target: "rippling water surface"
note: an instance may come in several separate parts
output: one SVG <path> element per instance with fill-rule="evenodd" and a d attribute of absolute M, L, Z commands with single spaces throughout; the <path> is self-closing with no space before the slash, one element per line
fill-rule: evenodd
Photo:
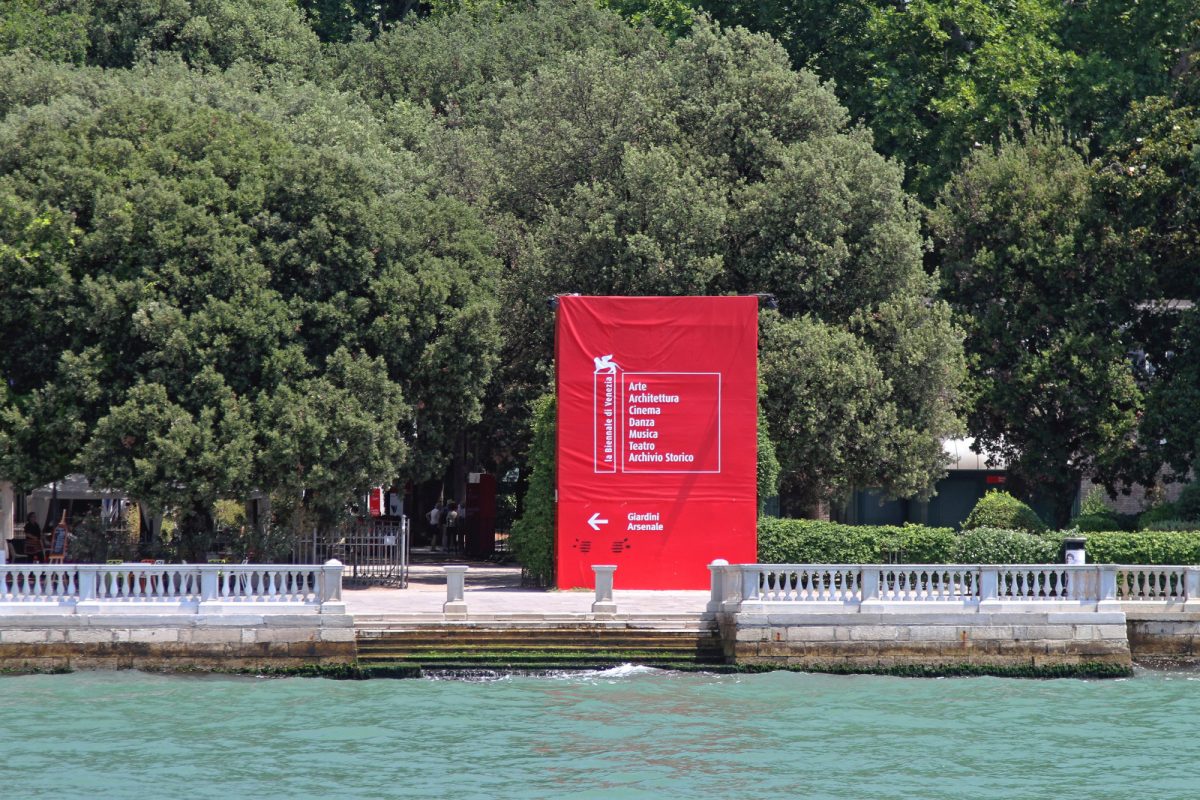
<path fill-rule="evenodd" d="M 1122 681 L 1040 681 L 984 678 L 935 680 L 777 673 L 748 676 L 674 674 L 629 668 L 580 676 L 506 678 L 489 681 L 272 679 L 162 676 L 123 671 L 0 678 L 0 798 L 168 798 L 838 798 L 1200 798 L 1200 678 L 1188 673 L 1145 673 Z"/>

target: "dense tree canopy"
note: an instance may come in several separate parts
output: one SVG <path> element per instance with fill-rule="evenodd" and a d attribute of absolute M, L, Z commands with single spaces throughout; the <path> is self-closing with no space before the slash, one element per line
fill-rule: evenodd
<path fill-rule="evenodd" d="M 257 488 L 305 488 L 319 505 L 340 506 L 355 490 L 404 474 L 418 479 L 444 467 L 453 433 L 479 417 L 481 391 L 495 362 L 494 269 L 489 239 L 468 207 L 439 193 L 407 152 L 393 149 L 369 114 L 312 87 L 283 87 L 275 97 L 238 86 L 231 76 L 207 78 L 177 66 L 93 76 L 44 103 L 13 110 L 0 126 L 0 207 L 4 226 L 16 233 L 0 260 L 8 290 L 2 336 L 25 347 L 5 349 L 0 364 L 8 387 L 0 441 L 9 474 L 27 485 L 61 475 L 61 464 L 76 462 L 105 483 L 155 502 L 202 510 L 219 496 Z M 341 112 L 340 125 L 324 125 L 326 114 Z M 54 450 L 58 458 L 40 462 L 39 450 Z"/>
<path fill-rule="evenodd" d="M 436 69 L 405 90 L 445 108 L 445 122 L 429 146 L 455 191 L 487 210 L 506 247 L 504 354 L 495 408 L 520 412 L 549 385 L 553 320 L 544 300 L 554 294 L 667 294 L 774 293 L 784 319 L 812 318 L 833 349 L 854 364 L 844 379 L 831 372 L 809 376 L 828 383 L 829 417 L 853 416 L 852 386 L 877 378 L 890 413 L 868 413 L 858 459 L 830 459 L 816 448 L 780 447 L 783 486 L 798 509 L 870 479 L 903 494 L 928 491 L 943 467 L 939 438 L 957 431 L 955 407 L 962 366 L 956 336 L 943 307 L 930 298 L 937 288 L 923 273 L 916 210 L 901 190 L 902 170 L 875 154 L 865 131 L 851 126 L 836 97 L 810 73 L 793 71 L 784 52 L 766 37 L 702 22 L 676 42 L 648 32 L 633 33 L 585 6 L 545 4 L 536 12 L 480 18 L 478 35 L 458 29 L 457 35 L 473 42 L 516 41 L 508 58 L 492 65 L 506 76 L 497 88 Z M 798 342 L 764 336 L 764 352 L 779 369 L 764 368 L 768 389 L 767 420 L 778 438 L 804 439 L 821 424 L 817 418 L 799 421 L 784 398 L 797 390 Z M 381 40 L 380 55 L 414 64 L 438 64 L 447 46 L 417 27 Z M 591 47 L 549 51 L 566 19 L 574 37 L 589 39 Z M 396 87 L 360 84 L 364 93 L 388 98 Z M 511 53 L 527 53 L 522 42 L 531 42 L 532 61 L 520 63 Z M 577 24 L 581 18 L 599 21 L 595 34 Z M 487 424 L 502 429 L 507 421 L 498 413 Z"/>
<path fill-rule="evenodd" d="M 963 409 L 973 434 L 1061 503 L 1084 472 L 1116 485 L 1193 467 L 1200 433 L 1193 416 L 1200 366 L 1197 280 L 1200 13 L 1192 0 L 1142 2 L 742 0 L 136 0 L 0 0 L 0 337 L 0 476 L 28 486 L 78 467 L 154 502 L 192 508 L 198 527 L 211 497 L 268 486 L 329 517 L 353 488 L 390 478 L 438 475 L 471 429 L 471 463 L 494 467 L 527 449 L 532 400 L 549 388 L 552 320 L 545 298 L 555 293 L 773 293 L 779 308 L 761 316 L 764 427 L 776 442 L 787 509 L 794 511 L 867 484 L 900 496 L 926 493 L 943 468 L 939 438 L 957 433 Z M 970 409 L 958 391 L 967 363 Z"/>

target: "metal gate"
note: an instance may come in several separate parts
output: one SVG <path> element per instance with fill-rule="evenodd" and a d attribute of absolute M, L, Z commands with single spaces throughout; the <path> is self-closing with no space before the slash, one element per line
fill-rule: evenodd
<path fill-rule="evenodd" d="M 320 564 L 335 558 L 344 565 L 343 581 L 348 584 L 367 585 L 381 585 L 406 588 L 408 583 L 409 561 L 409 525 L 407 517 L 401 521 L 368 520 L 364 522 L 356 521 L 344 525 L 323 536 L 314 529 L 309 535 L 299 537 L 296 542 L 296 560 L 301 563 Z"/>

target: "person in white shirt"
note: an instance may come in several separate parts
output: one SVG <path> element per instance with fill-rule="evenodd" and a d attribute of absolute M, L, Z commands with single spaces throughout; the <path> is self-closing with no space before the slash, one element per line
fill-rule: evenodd
<path fill-rule="evenodd" d="M 434 507 L 426 514 L 429 525 L 429 534 L 431 547 L 436 547 L 439 536 L 439 524 L 441 520 L 441 509 L 439 504 L 435 503 Z"/>

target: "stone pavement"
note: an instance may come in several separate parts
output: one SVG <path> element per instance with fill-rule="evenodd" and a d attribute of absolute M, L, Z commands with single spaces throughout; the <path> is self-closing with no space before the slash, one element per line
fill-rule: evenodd
<path fill-rule="evenodd" d="M 584 621 L 594 619 L 590 610 L 595 595 L 592 591 L 549 591 L 520 588 L 520 568 L 497 566 L 493 564 L 473 564 L 467 574 L 465 598 L 468 608 L 468 620 L 567 620 Z M 405 589 L 373 588 L 344 588 L 343 597 L 348 613 L 355 617 L 357 624 L 388 621 L 440 621 L 446 596 L 444 574 L 440 566 L 417 564 L 411 568 L 409 587 Z M 669 591 L 621 590 L 618 572 L 614 597 L 617 607 L 616 621 L 631 619 L 701 620 L 710 596 L 708 591 Z"/>

